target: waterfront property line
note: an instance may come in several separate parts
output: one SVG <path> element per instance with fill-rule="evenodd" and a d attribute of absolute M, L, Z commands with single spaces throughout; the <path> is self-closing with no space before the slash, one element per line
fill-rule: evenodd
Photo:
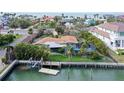
<path fill-rule="evenodd" d="M 82 67 L 89 68 L 87 67 L 92 68 L 114 68 L 112 69 L 117 68 L 124 69 L 124 63 L 117 63 L 113 62 L 115 63 L 105 62 L 56 62 L 44 61 L 46 62 L 38 61 L 31 61 L 19 60 L 18 63 L 21 64 L 35 64 L 37 62 L 39 65 L 44 66 L 49 66 L 53 67 L 51 66 L 56 67 L 71 67 L 69 66 L 73 67 L 77 66 L 76 67 L 80 66 L 78 67 Z"/>
<path fill-rule="evenodd" d="M 110 69 L 108 68 L 113 69 L 124 69 L 124 63 L 117 63 L 103 62 L 55 62 L 45 61 L 47 62 L 40 61 L 30 60 L 32 61 L 28 60 L 16 60 L 12 62 L 0 75 L 0 80 L 3 80 L 6 76 L 12 69 L 16 64 L 20 64 L 27 65 L 28 64 L 34 67 L 35 65 L 39 65 L 42 69 L 42 66 L 57 67 L 61 68 L 62 67 L 75 67 L 90 68 L 97 68 Z"/>

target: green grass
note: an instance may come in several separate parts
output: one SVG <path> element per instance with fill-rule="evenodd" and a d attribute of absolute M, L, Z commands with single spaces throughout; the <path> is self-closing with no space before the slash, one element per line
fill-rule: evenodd
<path fill-rule="evenodd" d="M 124 55 L 119 55 L 114 52 L 111 50 L 109 50 L 109 54 L 119 63 L 124 63 Z"/>
<path fill-rule="evenodd" d="M 73 56 L 70 60 L 67 56 L 63 55 L 50 55 L 49 60 L 51 61 L 55 61 L 68 62 L 98 62 L 109 61 L 107 59 L 105 60 L 93 60 L 90 58 L 83 56 L 84 57 L 77 56 Z"/>
<path fill-rule="evenodd" d="M 17 39 L 21 38 L 22 36 L 23 35 L 16 34 L 15 37 Z"/>
<path fill-rule="evenodd" d="M 39 37 L 40 38 L 51 37 L 53 36 L 51 34 L 49 35 L 46 34 Z"/>

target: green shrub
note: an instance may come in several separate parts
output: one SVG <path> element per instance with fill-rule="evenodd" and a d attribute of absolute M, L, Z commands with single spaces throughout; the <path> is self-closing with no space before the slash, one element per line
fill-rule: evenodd
<path fill-rule="evenodd" d="M 98 52 L 95 51 L 90 53 L 91 59 L 97 60 L 101 59 L 101 57 Z"/>
<path fill-rule="evenodd" d="M 6 64 L 7 64 L 7 60 L 6 57 L 2 57 L 4 58 L 1 58 L 2 62 Z"/>
<path fill-rule="evenodd" d="M 124 55 L 124 49 L 119 49 L 117 50 L 118 54 L 119 55 Z"/>
<path fill-rule="evenodd" d="M 33 30 L 34 29 L 30 28 L 29 27 L 28 34 L 33 34 Z"/>
<path fill-rule="evenodd" d="M 27 60 L 32 57 L 34 59 L 39 59 L 37 60 L 41 59 L 41 56 L 45 61 L 47 59 L 50 53 L 50 50 L 45 46 L 41 46 L 33 45 L 24 43 L 20 43 L 18 44 L 17 44 L 14 50 L 14 52 L 16 59 L 23 60 Z"/>
<path fill-rule="evenodd" d="M 103 41 L 102 41 L 96 37 L 94 36 L 90 33 L 86 31 L 82 31 L 80 35 L 80 38 L 86 39 L 84 40 L 88 43 L 92 43 L 100 53 L 104 55 L 108 55 L 108 49 L 106 45 L 105 45 Z"/>
<path fill-rule="evenodd" d="M 0 46 L 13 42 L 15 38 L 15 36 L 11 34 L 3 35 L 0 34 Z"/>

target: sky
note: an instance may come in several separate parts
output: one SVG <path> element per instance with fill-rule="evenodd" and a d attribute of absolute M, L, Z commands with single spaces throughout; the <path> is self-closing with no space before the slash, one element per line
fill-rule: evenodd
<path fill-rule="evenodd" d="M 124 12 L 124 0 L 0 0 L 0 11 L 5 12 Z"/>

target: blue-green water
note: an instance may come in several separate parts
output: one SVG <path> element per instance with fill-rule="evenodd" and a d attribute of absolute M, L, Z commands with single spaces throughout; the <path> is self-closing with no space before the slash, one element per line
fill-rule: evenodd
<path fill-rule="evenodd" d="M 63 68 L 60 73 L 56 76 L 49 75 L 37 72 L 39 71 L 37 70 L 32 70 L 34 69 L 30 70 L 32 69 L 28 70 L 24 70 L 16 69 L 8 76 L 6 80 L 9 81 L 92 81 L 90 80 L 97 81 L 117 81 L 124 80 L 124 70 L 116 70 L 108 69 L 110 70 L 96 69 L 91 69 L 75 68 Z"/>

